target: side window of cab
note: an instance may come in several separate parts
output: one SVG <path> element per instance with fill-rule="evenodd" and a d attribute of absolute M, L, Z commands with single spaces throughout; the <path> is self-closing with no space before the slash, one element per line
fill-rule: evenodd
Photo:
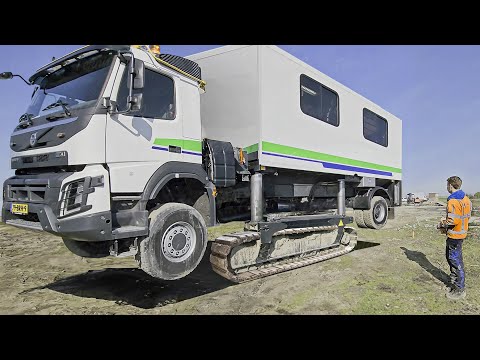
<path fill-rule="evenodd" d="M 134 94 L 142 92 L 143 98 L 142 111 L 133 113 L 138 117 L 155 118 L 169 120 L 175 119 L 176 115 L 176 109 L 174 83 L 173 79 L 165 75 L 149 69 L 145 69 L 145 84 L 143 89 L 139 90 L 133 90 Z M 123 74 L 117 98 L 118 111 L 121 111 L 127 109 L 127 99 L 129 91 L 127 84 L 127 71 L 125 70 Z"/>

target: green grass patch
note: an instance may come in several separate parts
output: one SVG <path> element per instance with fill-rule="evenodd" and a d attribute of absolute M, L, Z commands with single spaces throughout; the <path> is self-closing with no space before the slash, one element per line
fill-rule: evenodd
<path fill-rule="evenodd" d="M 239 232 L 243 231 L 244 227 L 244 222 L 228 222 L 230 223 L 221 224 L 213 227 L 209 227 L 208 230 L 208 239 L 211 241 L 220 236 L 230 233 L 235 232 Z"/>

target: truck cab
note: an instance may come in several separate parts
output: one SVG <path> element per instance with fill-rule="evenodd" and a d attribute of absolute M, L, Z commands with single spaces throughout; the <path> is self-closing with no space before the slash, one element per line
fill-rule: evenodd
<path fill-rule="evenodd" d="M 15 226 L 45 231 L 61 236 L 69 249 L 80 256 L 100 257 L 136 249 L 135 238 L 148 234 L 149 212 L 159 203 L 154 199 L 167 196 L 174 190 L 181 194 L 185 204 L 193 205 L 203 195 L 207 196 L 206 218 L 214 208 L 213 187 L 202 167 L 202 153 L 200 112 L 201 76 L 199 67 L 192 61 L 172 55 L 156 58 L 156 54 L 139 46 L 94 45 L 84 47 L 46 65 L 28 79 L 35 86 L 30 104 L 11 135 L 11 166 L 16 175 L 4 181 L 3 192 L 2 221 Z"/>

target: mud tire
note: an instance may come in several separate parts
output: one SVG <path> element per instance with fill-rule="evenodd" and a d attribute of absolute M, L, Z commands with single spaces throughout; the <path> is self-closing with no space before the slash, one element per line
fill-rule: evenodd
<path fill-rule="evenodd" d="M 363 217 L 364 221 L 368 228 L 374 229 L 378 229 L 382 228 L 386 224 L 388 216 L 388 206 L 386 201 L 383 197 L 379 196 L 374 196 L 371 201 L 371 206 L 369 210 L 363 210 Z"/>
<path fill-rule="evenodd" d="M 138 255 L 141 269 L 150 275 L 156 278 L 166 280 L 175 280 L 184 277 L 193 271 L 198 265 L 202 259 L 206 249 L 208 240 L 206 226 L 205 222 L 201 214 L 197 210 L 190 206 L 178 203 L 167 203 L 152 212 L 149 217 L 149 236 L 141 240 Z M 194 233 L 190 241 L 191 247 L 187 247 L 187 239 L 182 237 L 177 247 L 180 253 L 178 258 L 169 257 L 164 253 L 169 249 L 173 249 L 175 239 L 169 242 L 168 238 L 177 237 L 173 233 L 176 227 L 183 230 L 192 230 Z M 186 250 L 184 255 L 182 255 L 183 250 Z M 173 246 L 168 247 L 169 244 Z"/>
<path fill-rule="evenodd" d="M 354 218 L 356 223 L 359 228 L 367 228 L 367 226 L 365 223 L 363 215 L 363 210 L 354 210 Z"/>

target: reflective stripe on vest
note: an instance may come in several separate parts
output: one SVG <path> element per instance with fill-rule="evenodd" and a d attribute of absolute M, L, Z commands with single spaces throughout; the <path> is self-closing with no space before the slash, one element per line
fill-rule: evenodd
<path fill-rule="evenodd" d="M 469 218 L 471 217 L 471 213 L 467 213 L 466 215 L 458 215 L 454 213 L 448 213 L 447 216 L 453 218 L 458 218 L 462 219 Z"/>

